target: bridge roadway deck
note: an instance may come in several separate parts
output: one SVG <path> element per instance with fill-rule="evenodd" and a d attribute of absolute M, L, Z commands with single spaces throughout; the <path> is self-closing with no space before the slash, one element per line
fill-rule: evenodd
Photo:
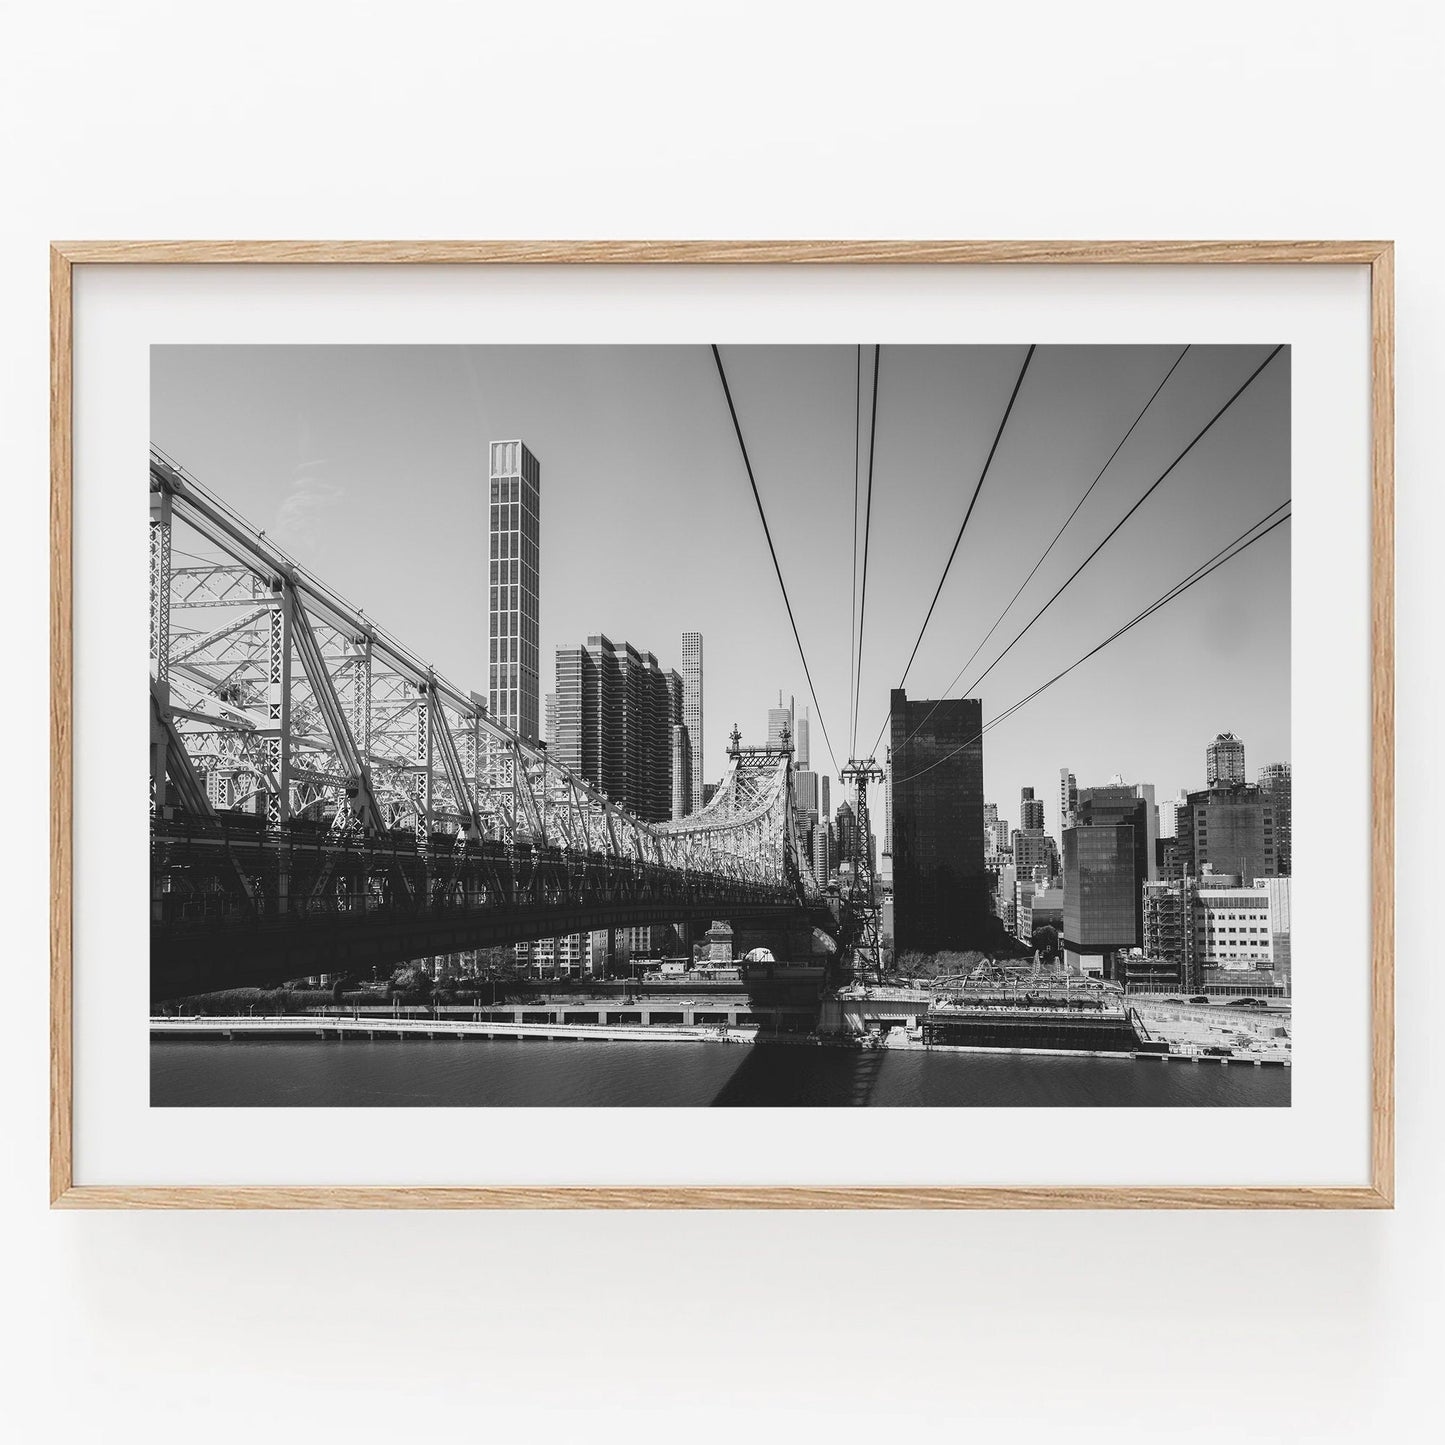
<path fill-rule="evenodd" d="M 241 986 L 272 986 L 288 980 L 322 974 L 358 975 L 428 957 L 590 931 L 652 923 L 709 923 L 719 918 L 781 925 L 811 921 L 798 902 L 716 898 L 687 903 L 670 900 L 629 900 L 583 906 L 502 903 L 474 909 L 378 910 L 353 915 L 342 913 L 292 914 L 270 919 L 199 920 L 151 925 L 151 991 L 154 1001 Z"/>
<path fill-rule="evenodd" d="M 600 856 L 563 854 L 554 849 L 510 849 L 493 842 L 468 844 L 458 853 L 455 838 L 433 840 L 437 847 L 420 851 L 413 836 L 388 835 L 339 842 L 322 829 L 294 823 L 271 835 L 243 820 L 204 819 L 171 811 L 152 825 L 153 914 L 151 932 L 151 995 L 156 1001 L 237 986 L 264 986 L 322 973 L 361 975 L 421 958 L 589 931 L 654 923 L 707 924 L 716 919 L 780 925 L 815 922 L 794 890 Z"/>

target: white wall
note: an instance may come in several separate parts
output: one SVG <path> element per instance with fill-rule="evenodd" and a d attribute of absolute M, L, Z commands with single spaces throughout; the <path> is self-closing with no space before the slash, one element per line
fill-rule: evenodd
<path fill-rule="evenodd" d="M 1430 1025 L 1445 1016 L 1438 947 L 1419 886 L 1405 893 L 1400 921 L 1399 1209 L 1392 1215 L 589 1216 L 51 1215 L 45 1209 L 43 754 L 46 240 L 61 236 L 1394 236 L 1399 252 L 1400 595 L 1399 850 L 1417 880 L 1442 863 L 1429 820 L 1442 816 L 1438 655 L 1442 357 L 1445 311 L 1438 191 L 1442 25 L 1431 3 L 984 5 L 557 5 L 252 3 L 76 3 L 7 7 L 0 75 L 0 393 L 6 467 L 7 788 L 6 859 L 10 1019 L 0 1057 L 8 1141 L 3 1178 L 4 1415 L 45 1411 L 46 1439 L 402 1441 L 427 1437 L 729 1439 L 976 1427 L 982 1440 L 1128 1439 L 1155 1428 L 1177 1438 L 1356 1441 L 1406 1437 L 1435 1414 L 1442 1333 L 1442 1078 Z"/>

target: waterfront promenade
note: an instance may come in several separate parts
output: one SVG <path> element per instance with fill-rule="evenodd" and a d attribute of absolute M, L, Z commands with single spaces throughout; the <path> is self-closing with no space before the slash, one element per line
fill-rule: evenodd
<path fill-rule="evenodd" d="M 689 1043 L 708 1042 L 753 1043 L 758 1033 L 757 1027 L 736 1027 L 723 1023 L 700 1025 L 677 1024 L 520 1022 L 514 1019 L 406 1018 L 359 1015 L 286 1015 L 262 1016 L 151 1018 L 151 1036 L 233 1038 L 243 1037 L 346 1038 L 490 1039 L 494 1038 L 659 1043 Z"/>

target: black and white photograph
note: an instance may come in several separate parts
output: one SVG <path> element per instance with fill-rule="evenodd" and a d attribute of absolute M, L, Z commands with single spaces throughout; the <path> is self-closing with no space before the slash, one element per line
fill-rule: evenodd
<path fill-rule="evenodd" d="M 150 1100 L 152 1107 L 590 1107 L 1285 1108 L 1291 1104 L 1291 345 L 1169 344 L 153 345 L 150 350 Z"/>

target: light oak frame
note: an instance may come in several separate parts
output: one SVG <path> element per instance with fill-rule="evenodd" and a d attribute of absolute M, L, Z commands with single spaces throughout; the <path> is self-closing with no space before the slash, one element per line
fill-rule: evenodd
<path fill-rule="evenodd" d="M 853 1208 L 1392 1208 L 1394 1196 L 1394 380 L 1394 243 L 1367 241 L 830 241 L 74 241 L 51 247 L 51 752 L 52 788 L 50 1197 L 53 1206 L 91 1208 L 715 1208 L 824 1209 Z M 506 1188 L 436 1187 L 135 1187 L 73 1183 L 72 913 L 73 859 L 72 282 L 76 265 L 516 264 L 637 264 L 1230 265 L 1340 265 L 1368 267 L 1371 286 L 1371 769 L 1372 781 L 1371 1136 L 1369 1185 L 1355 1187 L 883 1188 L 826 1187 Z"/>

